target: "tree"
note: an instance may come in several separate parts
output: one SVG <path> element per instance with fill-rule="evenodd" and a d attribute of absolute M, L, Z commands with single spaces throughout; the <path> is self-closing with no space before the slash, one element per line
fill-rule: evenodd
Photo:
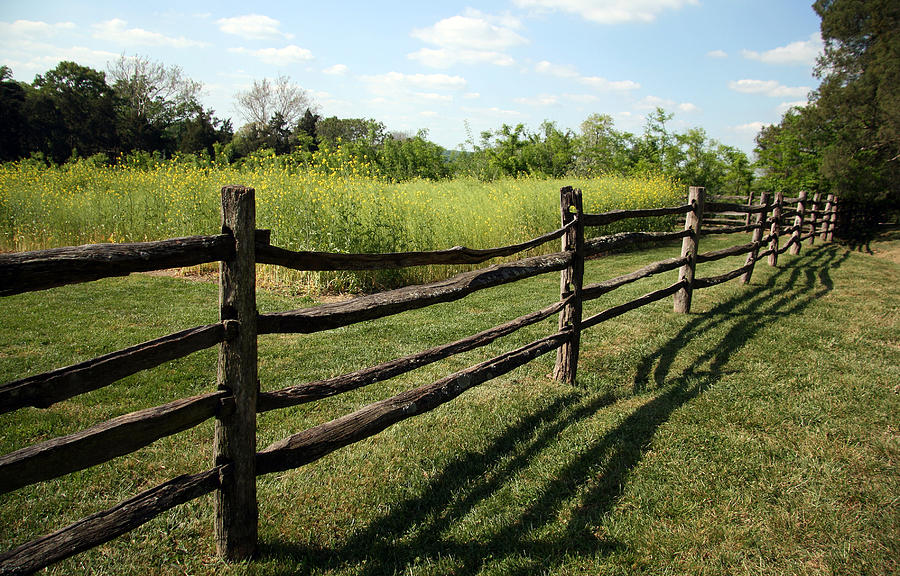
<path fill-rule="evenodd" d="M 822 151 L 830 139 L 826 122 L 823 122 L 818 109 L 812 105 L 807 107 L 790 109 L 783 116 L 780 124 L 764 127 L 756 137 L 756 147 L 757 163 L 763 173 L 760 182 L 763 188 L 774 192 L 781 191 L 793 195 L 804 189 L 811 194 L 818 192 L 829 192 L 828 184 L 823 179 L 821 170 L 822 158 Z"/>
<path fill-rule="evenodd" d="M 25 114 L 25 103 L 26 93 L 24 88 L 18 83 L 12 80 L 12 70 L 5 65 L 0 67 L 0 161 L 15 160 L 25 155 L 26 149 L 27 118 Z"/>
<path fill-rule="evenodd" d="M 299 86 L 291 82 L 290 77 L 281 75 L 273 81 L 266 79 L 260 81 L 254 80 L 252 86 L 248 91 L 239 93 L 236 97 L 238 110 L 248 123 L 263 126 L 267 124 L 278 114 L 287 126 L 295 126 L 303 116 L 306 110 L 314 110 L 315 106 L 306 91 Z"/>
<path fill-rule="evenodd" d="M 116 98 L 112 89 L 106 82 L 104 73 L 65 60 L 43 75 L 36 76 L 32 91 L 26 94 L 26 100 L 30 99 L 29 111 L 34 120 L 29 131 L 32 149 L 43 151 L 60 163 L 76 152 L 84 156 L 112 152 L 118 143 L 115 127 L 116 111 Z"/>
<path fill-rule="evenodd" d="M 592 114 L 585 119 L 580 126 L 581 132 L 577 145 L 576 162 L 576 173 L 587 176 L 605 174 L 622 174 L 627 172 L 630 163 L 628 152 L 630 136 L 619 132 L 614 128 L 614 122 L 611 116 L 604 114 Z"/>
<path fill-rule="evenodd" d="M 186 121 L 203 122 L 203 110 L 199 100 L 203 84 L 186 77 L 179 66 L 169 67 L 141 56 L 127 57 L 123 55 L 108 68 L 118 100 L 118 130 L 124 149 L 159 150 L 171 150 L 182 145 L 173 141 L 172 126 Z"/>
<path fill-rule="evenodd" d="M 896 205 L 900 197 L 900 4 L 893 0 L 817 0 L 812 6 L 821 18 L 821 32 L 826 47 L 815 71 L 822 81 L 814 98 L 820 116 L 827 124 L 832 136 L 822 149 L 821 173 L 844 199 L 856 199 L 878 204 L 889 203 Z"/>

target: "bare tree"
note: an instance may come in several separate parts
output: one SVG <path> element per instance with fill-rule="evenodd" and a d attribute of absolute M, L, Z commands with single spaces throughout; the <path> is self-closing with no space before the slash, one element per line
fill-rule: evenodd
<path fill-rule="evenodd" d="M 195 113 L 199 108 L 199 100 L 202 90 L 202 84 L 187 77 L 179 66 L 168 67 L 143 56 L 126 57 L 124 54 L 107 68 L 117 94 L 127 102 L 132 117 L 149 123 L 170 122 L 183 119 Z"/>
<path fill-rule="evenodd" d="M 305 90 L 292 82 L 288 76 L 281 75 L 272 81 L 265 79 L 260 81 L 254 80 L 250 89 L 245 92 L 241 92 L 236 95 L 236 102 L 238 111 L 248 123 L 258 126 L 265 126 L 278 114 L 287 126 L 295 126 L 303 116 L 307 109 L 315 111 L 316 107 Z"/>

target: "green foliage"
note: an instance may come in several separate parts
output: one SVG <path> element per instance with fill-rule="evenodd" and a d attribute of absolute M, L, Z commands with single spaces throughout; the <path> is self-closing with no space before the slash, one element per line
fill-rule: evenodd
<path fill-rule="evenodd" d="M 813 6 L 820 17 L 825 50 L 816 70 L 822 82 L 807 107 L 787 112 L 779 125 L 765 128 L 757 139 L 757 152 L 768 186 L 789 185 L 836 194 L 846 202 L 866 206 L 866 211 L 873 215 L 896 209 L 900 202 L 900 57 L 900 4 L 890 0 L 818 0 Z M 862 226 L 871 230 L 874 220 Z"/>

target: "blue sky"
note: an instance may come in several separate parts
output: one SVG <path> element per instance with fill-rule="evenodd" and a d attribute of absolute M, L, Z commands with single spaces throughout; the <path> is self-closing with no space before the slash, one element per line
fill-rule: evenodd
<path fill-rule="evenodd" d="M 786 107 L 805 102 L 807 93 L 819 84 L 812 74 L 816 55 L 821 49 L 818 19 L 807 0 L 527 0 L 413 2 L 392 0 L 378 2 L 306 1 L 282 2 L 174 2 L 167 0 L 140 2 L 4 0 L 0 8 L 0 64 L 9 65 L 16 79 L 27 82 L 66 59 L 101 70 L 122 55 L 138 55 L 181 68 L 188 76 L 204 84 L 203 103 L 220 117 L 232 117 L 236 128 L 245 123 L 234 106 L 235 94 L 248 88 L 253 80 L 286 75 L 308 92 L 323 116 L 376 118 L 395 131 L 429 130 L 429 138 L 448 148 L 457 148 L 467 140 L 467 124 L 476 141 L 481 131 L 522 123 L 534 131 L 544 119 L 576 131 L 588 114 L 599 113 L 612 115 L 618 129 L 640 133 L 647 114 L 659 106 L 676 115 L 670 127 L 680 132 L 696 125 L 721 142 L 752 151 L 754 135 L 763 124 L 777 123 Z"/>

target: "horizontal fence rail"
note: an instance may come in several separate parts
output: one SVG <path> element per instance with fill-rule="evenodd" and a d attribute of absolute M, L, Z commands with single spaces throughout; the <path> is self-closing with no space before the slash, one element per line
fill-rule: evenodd
<path fill-rule="evenodd" d="M 219 323 L 182 331 L 70 366 L 0 385 L 0 414 L 28 406 L 46 408 L 57 402 L 104 387 L 121 379 L 136 373 L 220 344 L 226 337 L 226 323 Z"/>
<path fill-rule="evenodd" d="M 0 494 L 106 462 L 215 417 L 215 467 L 202 472 L 180 476 L 54 532 L 0 554 L 0 574 L 28 574 L 123 534 L 171 508 L 212 492 L 216 495 L 216 541 L 219 554 L 230 561 L 249 558 L 256 549 L 258 515 L 255 477 L 302 466 L 338 449 L 378 433 L 395 424 L 437 408 L 473 388 L 556 350 L 555 378 L 575 383 L 581 331 L 670 296 L 677 312 L 690 312 L 691 292 L 739 278 L 749 283 L 756 262 L 766 259 L 774 266 L 780 253 L 798 254 L 802 243 L 832 238 L 837 200 L 762 194 L 755 205 L 753 196 L 707 197 L 703 188 L 691 188 L 687 205 L 584 214 L 579 190 L 569 187 L 561 189 L 561 221 L 558 229 L 525 242 L 497 248 L 475 249 L 458 246 L 445 250 L 380 254 L 341 254 L 288 250 L 270 245 L 271 232 L 255 228 L 255 195 L 253 189 L 227 186 L 222 191 L 223 234 L 128 244 L 93 245 L 0 255 L 0 296 L 165 268 L 220 262 L 220 322 L 175 333 L 69 366 L 0 385 L 0 414 L 26 408 L 43 408 L 112 383 L 133 374 L 210 347 L 219 346 L 218 390 L 125 414 L 74 433 L 28 446 L 0 457 Z M 315 333 L 459 299 L 479 291 L 551 272 L 560 272 L 559 301 L 467 337 L 343 375 L 259 393 L 256 348 L 259 335 L 282 333 Z M 268 264 L 308 271 L 389 269 L 425 265 L 471 265 L 518 254 L 554 240 L 561 240 L 561 252 L 519 259 L 464 272 L 440 281 L 356 297 L 346 301 L 269 314 L 256 313 L 255 265 Z M 556 332 L 442 378 L 405 391 L 256 450 L 256 414 L 319 400 L 401 375 L 446 358 L 481 347 L 559 314 Z M 604 281 L 584 283 L 584 260 L 640 246 L 681 240 L 681 254 Z M 582 319 L 582 305 L 637 281 L 677 270 L 678 281 Z M 684 230 L 669 232 L 628 232 L 585 239 L 585 227 L 601 227 L 621 220 L 685 215 Z M 699 238 L 708 234 L 735 234 L 752 232 L 752 241 L 699 254 Z M 747 255 L 741 266 L 714 276 L 696 277 L 696 265 Z"/>
<path fill-rule="evenodd" d="M 363 296 L 342 302 L 278 313 L 264 314 L 259 317 L 259 334 L 284 333 L 309 333 L 332 329 L 428 306 L 433 304 L 454 301 L 483 289 L 521 280 L 537 275 L 560 270 L 568 266 L 572 258 L 570 254 L 561 252 L 497 265 L 486 268 L 462 273 L 449 279 L 422 285 L 410 286 L 376 294 Z"/>
<path fill-rule="evenodd" d="M 292 251 L 260 242 L 256 243 L 257 263 L 278 265 L 297 270 L 312 271 L 366 270 L 389 269 L 429 265 L 465 265 L 478 264 L 494 258 L 510 256 L 531 249 L 562 237 L 568 231 L 568 226 L 526 242 L 508 246 L 486 249 L 474 249 L 458 246 L 446 250 L 419 252 L 406 252 L 379 254 L 345 254 L 303 251 Z"/>
<path fill-rule="evenodd" d="M 0 255 L 0 296 L 9 295 L 77 283 L 92 281 L 108 277 L 123 276 L 133 273 L 192 266 L 229 259 L 234 255 L 234 239 L 229 235 L 224 234 L 215 236 L 197 236 L 142 243 L 100 244 L 68 247 Z"/>

